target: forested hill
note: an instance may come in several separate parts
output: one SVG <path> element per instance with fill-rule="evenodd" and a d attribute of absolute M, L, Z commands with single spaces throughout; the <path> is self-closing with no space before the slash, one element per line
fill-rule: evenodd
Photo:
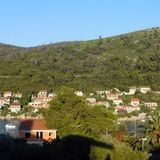
<path fill-rule="evenodd" d="M 0 91 L 10 90 L 17 91 L 28 92 L 37 91 L 41 89 L 54 90 L 63 85 L 74 87 L 76 89 L 87 91 L 93 91 L 97 89 L 105 89 L 115 87 L 122 89 L 126 89 L 130 85 L 151 85 L 153 89 L 160 90 L 160 28 L 153 28 L 145 30 L 107 38 L 100 37 L 96 40 L 76 42 L 65 42 L 54 44 L 45 45 L 37 47 L 27 48 L 23 48 L 0 44 Z"/>

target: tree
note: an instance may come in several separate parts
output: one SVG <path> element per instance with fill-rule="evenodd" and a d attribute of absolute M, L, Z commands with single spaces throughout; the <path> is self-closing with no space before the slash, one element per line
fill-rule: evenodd
<path fill-rule="evenodd" d="M 160 110 L 157 111 L 152 115 L 147 118 L 146 121 L 145 127 L 146 129 L 147 142 L 151 144 L 152 145 L 159 143 L 160 143 Z"/>
<path fill-rule="evenodd" d="M 28 105 L 28 104 L 31 100 L 31 96 L 27 94 L 23 95 L 20 99 L 20 102 L 22 106 L 24 106 Z"/>
<path fill-rule="evenodd" d="M 151 109 L 147 106 L 142 105 L 140 109 L 140 112 L 143 113 L 150 113 L 151 111 Z"/>
<path fill-rule="evenodd" d="M 7 105 L 5 105 L 2 110 L 1 115 L 2 116 L 6 117 L 10 111 L 9 108 L 9 106 Z"/>
<path fill-rule="evenodd" d="M 57 94 L 57 97 L 50 102 L 50 107 L 44 111 L 42 112 L 46 120 L 48 128 L 57 128 L 60 136 L 61 137 L 72 134 L 83 135 L 92 137 L 96 138 L 100 138 L 102 134 L 105 134 L 106 128 L 111 131 L 112 129 L 113 131 L 115 127 L 114 120 L 116 119 L 112 112 L 106 111 L 106 109 L 102 107 L 98 106 L 92 107 L 86 104 L 86 103 L 83 98 L 79 97 L 74 94 L 74 90 L 66 87 L 62 87 Z"/>

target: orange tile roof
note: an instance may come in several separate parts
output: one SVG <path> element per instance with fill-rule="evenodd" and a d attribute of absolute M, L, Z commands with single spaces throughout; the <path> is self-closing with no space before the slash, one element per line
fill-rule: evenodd
<path fill-rule="evenodd" d="M 48 130 L 47 126 L 46 128 L 45 120 L 43 119 L 29 119 L 21 121 L 20 125 L 19 130 Z"/>
<path fill-rule="evenodd" d="M 134 99 L 130 100 L 132 101 L 140 101 L 140 99 L 136 98 Z"/>
<path fill-rule="evenodd" d="M 19 106 L 21 105 L 20 102 L 14 102 L 10 105 Z"/>

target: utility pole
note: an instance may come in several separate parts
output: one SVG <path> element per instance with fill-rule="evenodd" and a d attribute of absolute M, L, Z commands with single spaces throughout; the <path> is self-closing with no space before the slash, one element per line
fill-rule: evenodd
<path fill-rule="evenodd" d="M 148 138 L 142 138 L 142 151 L 144 151 L 144 144 L 147 139 Z"/>

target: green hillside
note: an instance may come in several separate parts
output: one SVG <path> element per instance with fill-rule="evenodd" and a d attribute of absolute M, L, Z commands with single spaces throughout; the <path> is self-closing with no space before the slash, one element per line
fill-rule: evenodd
<path fill-rule="evenodd" d="M 76 42 L 65 42 L 41 46 L 29 48 L 23 48 L 0 44 L 0 90 L 2 91 L 9 90 L 27 92 L 37 91 L 41 89 L 54 90 L 58 88 L 62 85 L 70 86 L 85 91 L 93 91 L 97 89 L 105 89 L 115 87 L 125 90 L 130 85 L 151 85 L 153 89 L 160 90 L 160 62 L 160 29 L 158 28 L 149 29 L 108 38 L 100 38 L 96 40 Z"/>

